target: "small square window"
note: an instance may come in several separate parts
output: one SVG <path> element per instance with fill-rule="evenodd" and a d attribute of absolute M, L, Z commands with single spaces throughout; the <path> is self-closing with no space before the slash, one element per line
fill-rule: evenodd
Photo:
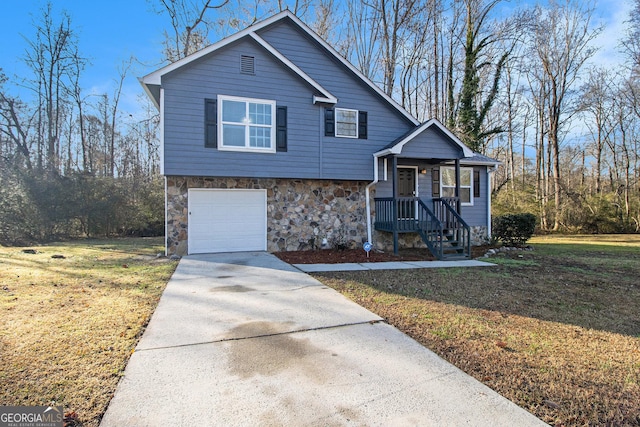
<path fill-rule="evenodd" d="M 337 108 L 335 110 L 335 136 L 339 137 L 358 138 L 358 110 L 341 109 Z"/>

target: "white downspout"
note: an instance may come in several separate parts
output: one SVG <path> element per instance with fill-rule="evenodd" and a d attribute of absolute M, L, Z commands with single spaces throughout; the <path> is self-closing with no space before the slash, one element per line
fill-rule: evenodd
<path fill-rule="evenodd" d="M 491 174 L 497 171 L 497 165 L 495 165 L 491 168 L 487 167 L 487 181 L 488 179 L 487 188 L 488 193 L 487 198 L 487 216 L 488 220 L 487 227 L 487 238 L 491 241 L 492 229 L 492 221 L 491 212 L 492 204 L 491 200 L 492 190 L 492 185 Z"/>
<path fill-rule="evenodd" d="M 369 243 L 373 243 L 372 240 L 371 214 L 370 201 L 370 188 L 378 183 L 378 158 L 374 153 L 374 180 L 366 186 L 365 191 L 366 202 L 367 224 L 367 240 Z"/>

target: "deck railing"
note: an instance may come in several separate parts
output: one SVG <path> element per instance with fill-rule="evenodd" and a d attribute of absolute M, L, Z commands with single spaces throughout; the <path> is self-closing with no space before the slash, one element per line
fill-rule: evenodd
<path fill-rule="evenodd" d="M 470 253 L 470 228 L 454 208 L 458 202 L 458 198 L 438 198 L 433 201 L 433 211 L 421 200 L 416 197 L 401 197 L 395 199 L 391 197 L 375 198 L 375 207 L 376 217 L 374 226 L 376 230 L 402 233 L 415 232 L 419 233 L 425 243 L 433 254 L 442 260 L 445 243 L 457 254 L 463 253 L 467 257 Z"/>
<path fill-rule="evenodd" d="M 433 255 L 439 259 L 443 259 L 443 244 L 444 232 L 442 223 L 426 205 L 422 200 L 418 200 L 418 229 L 417 231 Z"/>
<path fill-rule="evenodd" d="M 434 213 L 442 223 L 445 234 L 450 241 L 458 242 L 463 249 L 466 256 L 470 256 L 470 239 L 471 235 L 469 226 L 459 214 L 459 206 L 460 202 L 459 198 L 454 197 L 452 198 L 437 198 L 433 199 L 433 209 Z"/>

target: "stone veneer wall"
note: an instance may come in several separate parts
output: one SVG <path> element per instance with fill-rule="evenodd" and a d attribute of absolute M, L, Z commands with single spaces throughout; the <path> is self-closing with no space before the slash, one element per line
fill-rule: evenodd
<path fill-rule="evenodd" d="M 476 246 L 484 245 L 489 243 L 488 228 L 487 226 L 470 226 L 471 236 L 471 245 Z"/>
<path fill-rule="evenodd" d="M 271 252 L 308 249 L 321 244 L 324 237 L 330 242 L 342 241 L 350 247 L 358 247 L 367 239 L 365 189 L 367 182 L 352 181 L 287 179 L 218 178 L 168 176 L 166 180 L 167 188 L 167 255 L 183 255 L 187 253 L 188 226 L 188 188 L 237 189 L 267 189 L 267 250 Z"/>

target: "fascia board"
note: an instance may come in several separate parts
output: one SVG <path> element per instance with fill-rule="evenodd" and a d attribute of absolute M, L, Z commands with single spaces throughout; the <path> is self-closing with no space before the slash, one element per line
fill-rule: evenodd
<path fill-rule="evenodd" d="M 434 125 L 436 126 L 443 132 L 459 146 L 462 150 L 465 157 L 473 157 L 473 151 L 448 129 L 437 120 L 432 119 L 427 122 L 429 126 Z"/>
<path fill-rule="evenodd" d="M 256 33 L 252 32 L 248 35 L 281 62 L 317 90 L 324 95 L 323 103 L 324 102 L 336 104 L 338 99 L 308 75 L 276 49 Z"/>
<path fill-rule="evenodd" d="M 500 161 L 474 161 L 470 160 L 460 159 L 461 164 L 468 165 L 489 166 L 497 166 L 502 164 L 502 162 Z"/>
<path fill-rule="evenodd" d="M 142 78 L 138 78 L 138 82 L 140 83 L 148 97 L 150 98 L 155 107 L 159 110 L 160 108 L 159 104 L 155 97 L 154 97 L 147 84 L 145 84 Z"/>
<path fill-rule="evenodd" d="M 253 32 L 269 25 L 292 14 L 288 11 L 283 11 L 271 17 L 250 26 L 207 47 L 196 52 L 173 63 L 167 65 L 147 75 L 142 78 L 144 84 L 153 84 L 160 85 L 162 76 L 175 70 L 213 52 L 238 40 Z"/>
<path fill-rule="evenodd" d="M 417 128 L 410 134 L 394 145 L 394 146 L 375 153 L 373 154 L 378 157 L 390 154 L 401 154 L 404 145 L 430 127 L 435 126 L 439 129 L 457 145 L 463 152 L 464 158 L 473 157 L 473 151 L 468 147 L 443 125 L 437 119 L 431 119 L 424 123 Z"/>

